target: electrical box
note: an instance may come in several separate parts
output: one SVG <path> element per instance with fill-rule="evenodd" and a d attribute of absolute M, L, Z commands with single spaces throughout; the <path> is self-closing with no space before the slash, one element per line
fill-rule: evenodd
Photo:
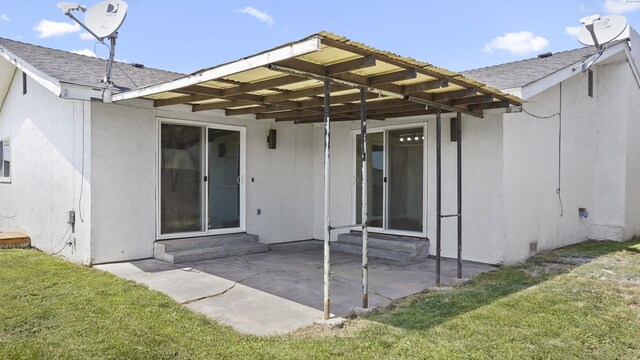
<path fill-rule="evenodd" d="M 68 224 L 73 225 L 75 224 L 75 212 L 74 210 L 70 210 L 68 213 Z"/>

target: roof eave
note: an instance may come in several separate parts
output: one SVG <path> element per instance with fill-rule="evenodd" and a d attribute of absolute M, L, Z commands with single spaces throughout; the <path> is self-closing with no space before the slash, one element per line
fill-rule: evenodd
<path fill-rule="evenodd" d="M 18 69 L 22 71 L 42 86 L 53 93 L 57 96 L 62 96 L 62 86 L 58 80 L 34 67 L 4 47 L 0 45 L 0 56 L 10 62 Z"/>
<path fill-rule="evenodd" d="M 530 83 L 526 84 L 521 87 L 521 98 L 526 100 L 545 91 L 550 88 L 572 77 L 577 74 L 581 73 L 581 66 L 584 61 L 578 61 L 549 75 Z M 626 41 L 622 41 L 606 49 L 604 53 L 594 64 L 594 65 L 602 62 L 621 52 L 624 52 L 628 45 Z"/>

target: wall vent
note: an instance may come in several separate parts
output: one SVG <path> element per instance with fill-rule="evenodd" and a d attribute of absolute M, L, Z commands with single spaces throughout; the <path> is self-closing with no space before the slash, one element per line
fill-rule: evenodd
<path fill-rule="evenodd" d="M 532 242 L 530 243 L 529 244 L 529 253 L 532 254 L 537 254 L 538 242 Z"/>
<path fill-rule="evenodd" d="M 589 97 L 593 97 L 593 72 L 592 70 L 588 70 L 588 95 Z"/>
<path fill-rule="evenodd" d="M 27 77 L 26 73 L 23 72 L 22 75 L 23 94 L 23 95 L 27 94 Z"/>

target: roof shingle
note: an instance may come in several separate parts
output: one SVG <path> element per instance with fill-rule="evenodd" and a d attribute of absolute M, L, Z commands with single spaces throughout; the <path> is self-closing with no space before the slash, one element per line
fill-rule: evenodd
<path fill-rule="evenodd" d="M 0 37 L 0 46 L 9 51 L 41 71 L 63 82 L 102 88 L 105 84 L 101 82 L 105 75 L 107 61 L 102 59 L 39 46 L 7 39 Z M 112 71 L 112 81 L 117 86 L 131 89 L 170 81 L 185 76 L 183 74 L 150 68 L 138 68 L 124 62 L 115 62 Z"/>
<path fill-rule="evenodd" d="M 562 69 L 586 58 L 596 53 L 595 47 L 584 47 L 582 48 L 555 53 L 551 56 L 542 58 L 533 58 L 502 64 L 476 69 L 460 72 L 464 75 L 499 89 L 508 89 L 522 87 L 526 85 L 550 75 Z"/>

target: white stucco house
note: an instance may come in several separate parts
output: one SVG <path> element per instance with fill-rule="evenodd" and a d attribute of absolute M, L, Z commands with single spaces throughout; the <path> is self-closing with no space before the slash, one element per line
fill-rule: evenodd
<path fill-rule="evenodd" d="M 219 237 L 233 251 L 235 240 L 249 251 L 264 251 L 265 244 L 325 238 L 324 164 L 323 79 L 331 78 L 331 124 L 330 204 L 333 241 L 359 227 L 340 227 L 360 223 L 359 96 L 367 97 L 369 180 L 369 235 L 421 241 L 433 255 L 436 226 L 436 109 L 442 106 L 442 214 L 456 214 L 456 143 L 449 119 L 462 113 L 463 259 L 492 264 L 519 262 L 536 252 L 590 239 L 625 240 L 640 234 L 640 141 L 640 92 L 635 42 L 628 39 L 611 44 L 586 74 L 579 67 L 596 49 L 584 48 L 458 73 L 381 51 L 324 32 L 250 57 L 187 75 L 121 63 L 113 69 L 114 87 L 100 82 L 104 75 L 103 60 L 0 38 L 0 160 L 0 231 L 23 231 L 30 236 L 35 247 L 85 265 L 166 256 L 158 252 L 181 252 L 184 261 L 209 250 L 197 241 Z M 442 218 L 442 256 L 456 257 L 456 219 Z M 349 87 L 360 83 L 366 94 Z"/>

